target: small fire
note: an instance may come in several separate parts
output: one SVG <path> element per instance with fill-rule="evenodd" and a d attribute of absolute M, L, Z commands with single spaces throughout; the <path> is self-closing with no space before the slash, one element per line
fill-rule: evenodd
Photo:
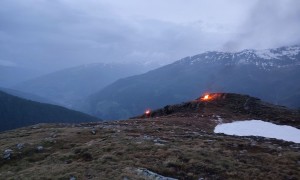
<path fill-rule="evenodd" d="M 209 95 L 208 94 L 203 97 L 204 100 L 208 100 L 209 99 Z"/>
<path fill-rule="evenodd" d="M 200 101 L 210 101 L 222 98 L 224 98 L 226 97 L 221 94 L 223 93 L 205 93 L 202 97 L 201 95 Z"/>
<path fill-rule="evenodd" d="M 145 113 L 145 115 L 149 116 L 151 114 L 151 110 L 146 110 Z"/>
<path fill-rule="evenodd" d="M 208 101 L 212 99 L 212 96 L 208 94 L 204 94 L 206 95 L 202 96 L 201 100 L 204 101 Z"/>

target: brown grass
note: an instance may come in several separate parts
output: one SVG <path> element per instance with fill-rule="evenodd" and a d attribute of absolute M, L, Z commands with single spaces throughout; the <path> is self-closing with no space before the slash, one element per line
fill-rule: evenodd
<path fill-rule="evenodd" d="M 256 145 L 252 147 L 250 139 L 218 135 L 203 132 L 203 130 L 210 132 L 208 127 L 202 128 L 202 121 L 197 125 L 187 128 L 183 122 L 177 123 L 178 119 L 172 120 L 154 119 L 156 120 L 133 120 L 107 123 L 95 127 L 97 134 L 93 135 L 90 128 L 82 127 L 55 125 L 42 125 L 37 129 L 25 128 L 0 134 L 0 152 L 10 147 L 14 152 L 11 160 L 0 160 L 0 179 L 69 179 L 72 175 L 78 179 L 121 179 L 125 177 L 129 179 L 143 179 L 134 173 L 135 168 L 143 167 L 162 175 L 182 179 L 197 179 L 201 177 L 209 179 L 294 179 L 300 178 L 300 171 L 299 167 L 300 155 L 299 150 L 291 148 L 289 143 L 284 143 L 280 141 L 256 139 Z M 24 149 L 20 150 L 16 148 L 16 143 L 25 143 Z M 38 145 L 44 145 L 44 150 L 40 152 L 35 151 Z M 164 141 L 159 144 L 153 140 L 159 139 Z"/>

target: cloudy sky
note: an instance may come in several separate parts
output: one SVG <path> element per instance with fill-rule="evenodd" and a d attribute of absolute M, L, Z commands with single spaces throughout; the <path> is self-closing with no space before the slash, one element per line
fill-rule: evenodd
<path fill-rule="evenodd" d="M 67 67 L 98 62 L 151 62 L 161 64 L 166 64 L 186 56 L 193 55 L 209 50 L 235 51 L 247 48 L 254 48 L 261 49 L 296 44 L 300 44 L 300 0 L 294 0 L 155 0 L 0 0 L 0 64 L 5 65 L 27 67 L 50 71 Z"/>

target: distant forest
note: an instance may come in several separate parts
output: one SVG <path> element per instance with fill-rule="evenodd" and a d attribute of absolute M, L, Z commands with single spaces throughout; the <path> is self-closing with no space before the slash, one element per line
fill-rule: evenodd
<path fill-rule="evenodd" d="M 14 96 L 8 94 L 0 91 L 0 123 L 1 121 L 0 131 L 12 129 L 16 128 L 35 124 L 40 123 L 72 123 L 87 122 L 96 121 L 99 119 L 80 112 L 71 110 L 63 107 L 42 103 L 32 101 L 24 99 Z"/>

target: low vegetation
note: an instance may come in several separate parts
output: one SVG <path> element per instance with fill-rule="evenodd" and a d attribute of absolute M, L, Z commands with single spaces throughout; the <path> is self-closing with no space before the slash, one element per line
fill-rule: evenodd
<path fill-rule="evenodd" d="M 213 133 L 214 127 L 221 122 L 228 122 L 256 117 L 265 119 L 270 122 L 270 116 L 279 117 L 273 122 L 279 124 L 289 124 L 295 127 L 299 127 L 299 114 L 288 113 L 288 109 L 274 107 L 267 105 L 262 107 L 270 109 L 266 114 L 255 109 L 261 102 L 257 100 L 253 100 L 252 104 L 249 104 L 249 108 L 242 110 L 237 103 L 233 111 L 230 103 L 234 104 L 239 101 L 228 101 L 226 107 L 214 106 L 215 102 L 209 103 L 205 102 L 201 111 L 194 111 L 194 105 L 168 106 L 168 113 L 162 110 L 154 111 L 149 119 L 143 116 L 136 119 L 106 122 L 77 124 L 42 124 L 0 133 L 0 152 L 4 152 L 0 160 L 0 179 L 125 179 L 154 179 L 155 174 L 178 179 L 289 179 L 300 179 L 300 144 L 262 137 L 239 137 Z M 153 178 L 145 177 L 149 172 L 153 172 Z M 222 101 L 215 105 L 222 105 Z"/>
<path fill-rule="evenodd" d="M 245 137 L 245 138 L 227 136 L 214 134 L 210 132 L 202 132 L 200 126 L 198 131 L 188 129 L 179 125 L 171 125 L 172 119 L 150 119 L 146 120 L 133 120 L 107 123 L 75 125 L 40 125 L 0 134 L 0 149 L 3 153 L 7 149 L 13 150 L 10 159 L 0 159 L 0 179 L 43 179 L 69 179 L 73 176 L 77 179 L 136 179 L 140 178 L 133 170 L 137 168 L 145 168 L 162 175 L 180 179 L 197 179 L 201 178 L 212 179 L 236 179 L 242 177 L 246 179 L 260 178 L 258 179 L 296 179 L 300 176 L 299 165 L 300 161 L 299 144 L 270 139 Z M 20 149 L 16 148 L 18 143 L 24 143 L 24 147 Z M 37 151 L 37 146 L 43 146 L 43 150 Z M 96 134 L 91 133 L 96 129 Z"/>

